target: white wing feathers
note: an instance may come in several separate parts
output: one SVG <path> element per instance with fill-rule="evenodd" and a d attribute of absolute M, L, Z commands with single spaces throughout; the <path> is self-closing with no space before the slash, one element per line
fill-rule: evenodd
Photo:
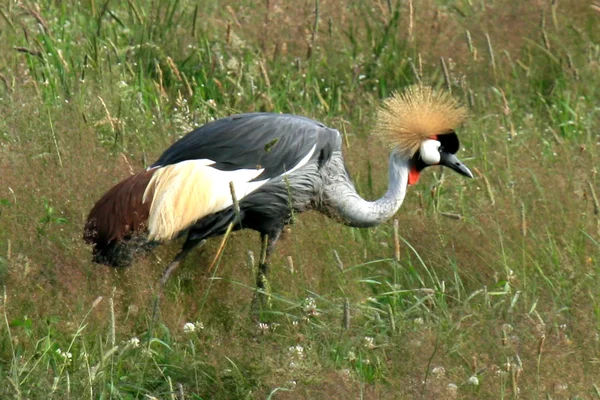
<path fill-rule="evenodd" d="M 198 220 L 206 216 L 228 208 L 233 204 L 230 187 L 232 181 L 236 196 L 239 201 L 271 180 L 279 177 L 256 181 L 252 181 L 262 173 L 265 169 L 242 169 L 231 171 L 223 171 L 213 167 L 214 161 L 207 159 L 189 160 L 157 168 L 144 193 L 143 202 L 151 201 L 148 223 L 149 240 L 164 240 L 171 239 Z M 283 176 L 292 173 L 307 164 L 312 157 L 316 149 L 316 145 L 297 164 L 283 174 Z"/>

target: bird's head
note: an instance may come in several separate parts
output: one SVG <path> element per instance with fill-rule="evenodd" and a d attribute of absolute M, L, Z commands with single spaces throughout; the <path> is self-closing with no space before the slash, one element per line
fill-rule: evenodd
<path fill-rule="evenodd" d="M 391 145 L 397 153 L 409 160 L 410 165 L 409 184 L 413 184 L 417 182 L 420 172 L 426 167 L 436 165 L 442 165 L 450 168 L 462 175 L 472 178 L 472 172 L 455 156 L 461 145 L 454 129 L 466 119 L 467 111 L 449 93 L 427 86 L 418 84 L 409 87 L 400 93 L 396 93 L 384 101 L 377 115 L 376 132 L 383 140 Z"/>

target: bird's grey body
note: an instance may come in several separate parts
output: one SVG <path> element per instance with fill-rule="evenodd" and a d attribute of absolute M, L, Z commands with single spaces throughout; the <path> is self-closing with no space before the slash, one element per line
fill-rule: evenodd
<path fill-rule="evenodd" d="M 264 288 L 263 280 L 270 254 L 284 226 L 290 222 L 294 214 L 310 210 L 317 210 L 349 226 L 366 227 L 378 225 L 393 216 L 403 203 L 408 185 L 416 183 L 420 172 L 429 165 L 444 165 L 463 175 L 472 177 L 471 173 L 454 155 L 459 149 L 458 139 L 453 129 L 463 118 L 466 112 L 449 97 L 430 88 L 417 86 L 408 89 L 407 94 L 389 99 L 379 115 L 382 130 L 394 146 L 389 159 L 389 186 L 384 196 L 377 200 L 369 201 L 362 199 L 355 189 L 345 166 L 342 153 L 342 138 L 338 131 L 308 118 L 292 115 L 265 113 L 240 114 L 217 120 L 200 127 L 183 137 L 166 150 L 151 167 L 122 181 L 107 192 L 96 204 L 90 213 L 85 230 L 85 240 L 94 245 L 94 260 L 113 266 L 126 265 L 128 261 L 121 250 L 136 235 L 145 233 L 151 242 L 164 241 L 187 234 L 183 248 L 166 270 L 161 280 L 162 284 L 190 250 L 208 238 L 224 234 L 229 230 L 249 228 L 260 232 L 263 241 L 258 286 Z"/>
<path fill-rule="evenodd" d="M 267 178 L 267 183 L 239 200 L 239 215 L 231 206 L 214 214 L 208 215 L 188 228 L 188 236 L 195 241 L 224 234 L 231 222 L 234 229 L 253 229 L 272 238 L 278 237 L 284 226 L 290 222 L 293 214 L 315 209 L 349 226 L 366 227 L 377 225 L 391 217 L 401 205 L 406 191 L 408 172 L 408 163 L 394 153 L 390 158 L 390 184 L 388 192 L 379 200 L 372 202 L 363 200 L 356 191 L 344 164 L 342 152 L 342 140 L 339 132 L 311 119 L 292 115 L 261 113 L 253 113 L 229 117 L 204 126 L 182 138 L 166 151 L 152 167 L 158 167 L 187 160 L 209 158 L 215 161 L 214 168 L 233 171 L 244 168 L 266 168 L 255 180 Z M 302 160 L 314 148 L 312 155 L 304 164 L 296 168 Z M 249 142 L 243 138 L 252 138 L 251 148 L 241 148 Z M 285 175 L 286 167 L 293 172 Z"/>

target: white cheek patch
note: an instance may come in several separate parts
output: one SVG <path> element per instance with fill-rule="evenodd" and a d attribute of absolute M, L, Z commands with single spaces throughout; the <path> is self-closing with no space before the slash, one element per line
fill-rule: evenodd
<path fill-rule="evenodd" d="M 436 140 L 428 139 L 423 142 L 420 147 L 420 154 L 421 158 L 426 164 L 431 165 L 435 165 L 439 163 L 441 159 L 441 156 L 439 150 L 441 143 Z"/>

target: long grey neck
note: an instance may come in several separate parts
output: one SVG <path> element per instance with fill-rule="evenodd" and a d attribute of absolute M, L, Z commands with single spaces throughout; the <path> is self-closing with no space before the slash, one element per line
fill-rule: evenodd
<path fill-rule="evenodd" d="M 374 201 L 366 201 L 360 197 L 346 172 L 340 152 L 334 152 L 331 161 L 331 169 L 325 179 L 323 193 L 323 204 L 326 214 L 336 218 L 347 225 L 355 227 L 370 227 L 380 224 L 393 216 L 402 204 L 406 193 L 409 171 L 409 161 L 393 151 L 389 161 L 389 188 L 383 197 Z"/>

